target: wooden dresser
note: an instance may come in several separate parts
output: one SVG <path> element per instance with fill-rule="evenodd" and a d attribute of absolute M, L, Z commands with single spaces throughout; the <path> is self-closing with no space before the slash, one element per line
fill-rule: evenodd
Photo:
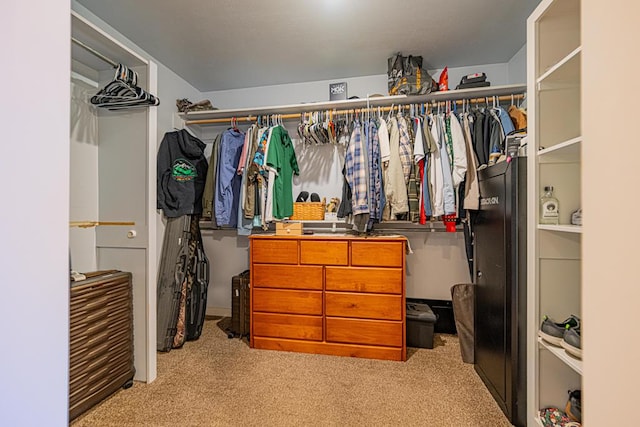
<path fill-rule="evenodd" d="M 298 236 L 254 235 L 250 237 L 251 281 L 251 347 L 257 348 L 403 361 L 406 360 L 405 319 L 405 239 L 401 237 L 367 237 L 320 235 Z"/>

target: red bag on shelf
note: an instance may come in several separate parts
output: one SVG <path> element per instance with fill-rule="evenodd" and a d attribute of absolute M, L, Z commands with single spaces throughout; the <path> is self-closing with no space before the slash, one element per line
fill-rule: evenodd
<path fill-rule="evenodd" d="M 445 91 L 449 90 L 448 87 L 448 67 L 445 67 L 441 73 L 439 79 L 438 90 L 441 91 Z"/>

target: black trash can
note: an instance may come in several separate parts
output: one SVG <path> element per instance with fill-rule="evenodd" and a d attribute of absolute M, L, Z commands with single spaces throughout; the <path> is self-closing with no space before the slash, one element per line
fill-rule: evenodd
<path fill-rule="evenodd" d="M 427 304 L 416 303 L 408 301 L 406 304 L 406 332 L 407 346 L 412 347 L 433 349 L 433 344 L 434 327 L 437 320 L 437 316 L 433 312 Z"/>

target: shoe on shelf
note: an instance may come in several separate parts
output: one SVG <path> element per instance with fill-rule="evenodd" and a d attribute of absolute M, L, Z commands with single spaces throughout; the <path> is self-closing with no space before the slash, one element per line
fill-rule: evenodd
<path fill-rule="evenodd" d="M 563 340 L 561 341 L 561 345 L 565 350 L 566 352 L 579 359 L 582 359 L 581 340 L 580 326 L 575 328 L 567 328 L 563 336 Z"/>
<path fill-rule="evenodd" d="M 306 191 L 301 191 L 297 197 L 296 200 L 296 202 L 306 202 L 309 197 L 309 193 Z"/>
<path fill-rule="evenodd" d="M 582 425 L 579 423 L 571 420 L 571 418 L 561 410 L 559 408 L 550 407 L 539 410 L 539 418 L 542 426 L 547 427 L 579 427 Z"/>
<path fill-rule="evenodd" d="M 579 209 L 573 212 L 571 216 L 571 224 L 573 225 L 577 225 L 581 226 L 582 224 L 582 210 L 580 207 Z"/>
<path fill-rule="evenodd" d="M 577 422 L 581 422 L 581 390 L 568 390 L 569 397 L 565 408 L 565 412 L 568 417 L 573 421 Z"/>
<path fill-rule="evenodd" d="M 552 319 L 545 315 L 540 328 L 538 332 L 538 336 L 548 343 L 560 347 L 562 344 L 563 338 L 567 327 L 572 328 L 579 327 L 580 321 L 578 317 L 574 315 L 572 315 L 564 321 L 559 323 L 553 321 Z"/>

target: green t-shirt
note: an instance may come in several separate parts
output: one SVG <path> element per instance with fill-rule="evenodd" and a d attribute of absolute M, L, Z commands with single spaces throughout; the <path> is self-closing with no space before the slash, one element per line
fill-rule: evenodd
<path fill-rule="evenodd" d="M 292 141 L 286 129 L 281 126 L 277 126 L 272 129 L 271 138 L 267 155 L 267 165 L 276 171 L 275 181 L 273 185 L 273 214 L 274 218 L 279 219 L 290 217 L 293 213 L 292 176 L 300 174 Z"/>

